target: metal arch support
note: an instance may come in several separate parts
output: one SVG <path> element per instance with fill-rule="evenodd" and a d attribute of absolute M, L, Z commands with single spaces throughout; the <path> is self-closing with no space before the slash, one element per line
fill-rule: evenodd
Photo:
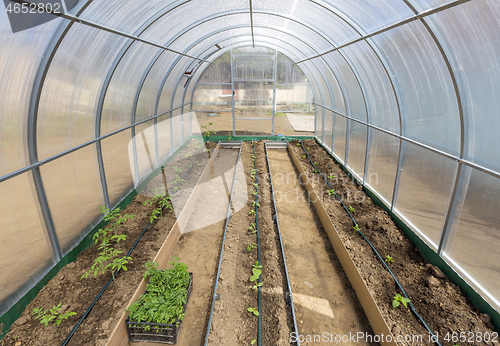
<path fill-rule="evenodd" d="M 57 29 L 48 45 L 38 68 L 31 93 L 28 117 L 27 137 L 29 161 L 30 165 L 38 164 L 38 154 L 37 131 L 39 102 L 44 82 L 49 69 L 58 48 L 73 24 L 63 21 Z M 40 168 L 37 166 L 32 169 L 33 179 L 46 231 L 46 237 L 51 246 L 49 247 L 54 262 L 60 261 L 63 255 L 55 228 L 54 223 L 46 195 L 41 175 Z M 77 6 L 72 10 L 80 15 L 90 4 L 94 0 L 90 0 Z"/>
<path fill-rule="evenodd" d="M 460 127 L 461 131 L 460 136 L 460 149 L 459 158 L 463 159 L 466 147 L 465 134 L 464 106 L 462 99 L 467 97 L 465 93 L 461 93 L 462 89 L 459 84 L 459 77 L 455 74 L 453 66 L 457 70 L 458 65 L 456 61 L 440 31 L 434 23 L 432 18 L 422 18 L 421 16 L 420 21 L 429 33 L 440 52 L 448 70 L 454 88 L 459 114 Z M 463 195 L 467 192 L 467 188 L 465 187 L 468 174 L 465 174 L 464 171 L 471 171 L 464 168 L 462 162 L 459 162 L 454 185 L 440 241 L 437 252 L 439 256 L 442 256 L 452 229 L 452 224 L 456 214 L 459 205 L 463 205 L 464 201 Z M 410 3 L 410 0 L 403 0 L 408 7 L 416 14 L 418 13 L 417 9 Z M 461 84 L 464 82 L 460 79 Z"/>

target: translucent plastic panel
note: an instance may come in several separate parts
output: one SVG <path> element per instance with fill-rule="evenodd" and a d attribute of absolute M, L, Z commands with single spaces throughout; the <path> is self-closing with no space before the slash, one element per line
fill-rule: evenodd
<path fill-rule="evenodd" d="M 181 109 L 174 111 L 172 116 L 173 136 L 174 151 L 178 149 L 183 143 L 183 137 L 182 120 Z"/>
<path fill-rule="evenodd" d="M 163 52 L 157 61 L 153 66 L 148 75 L 141 90 L 137 106 L 136 121 L 148 118 L 155 115 L 157 104 L 159 90 L 167 72 L 172 65 L 173 61 L 177 58 L 176 54 L 169 52 Z"/>
<path fill-rule="evenodd" d="M 341 50 L 359 77 L 359 82 L 362 83 L 369 115 L 368 118 L 369 123 L 376 125 L 394 132 L 399 132 L 400 126 L 398 106 L 393 88 L 390 80 L 382 64 L 370 46 L 364 40 Z"/>
<path fill-rule="evenodd" d="M 299 84 L 308 83 L 307 79 L 300 67 L 282 53 L 278 53 L 277 67 L 276 76 L 276 83 L 281 84 Z"/>
<path fill-rule="evenodd" d="M 326 11 L 324 7 L 319 6 L 310 1 L 304 0 L 296 0 L 292 3 L 278 0 L 253 0 L 252 3 L 255 10 L 261 9 L 265 10 L 278 12 L 298 21 L 303 22 L 334 41 L 336 45 L 341 45 L 359 37 L 355 30 L 344 21 L 336 15 L 329 11 Z M 268 22 L 274 22 L 274 19 L 269 17 Z M 328 23 L 328 25 L 317 25 L 320 23 Z"/>
<path fill-rule="evenodd" d="M 146 2 L 141 2 L 133 0 L 120 0 L 119 7 L 116 2 L 107 0 L 92 0 L 81 16 L 82 18 L 93 21 L 97 23 L 111 27 L 118 30 L 122 30 L 132 34 L 146 21 L 158 12 L 158 10 L 165 6 L 165 1 L 159 0 L 150 0 Z M 165 8 L 174 8 L 171 4 Z"/>
<path fill-rule="evenodd" d="M 252 58 L 248 59 L 236 58 L 234 62 L 235 66 L 234 79 L 273 79 L 274 60 L 270 59 L 266 59 Z"/>
<path fill-rule="evenodd" d="M 307 52 L 301 51 L 296 47 L 291 45 L 287 42 L 279 39 L 266 37 L 255 37 L 256 45 L 264 47 L 271 46 L 283 52 L 289 56 L 294 56 L 297 60 L 301 59 L 305 59 L 307 56 Z M 244 45 L 242 44 L 251 45 L 252 41 L 251 35 L 247 37 L 234 38 L 226 40 L 221 44 L 225 47 L 229 47 L 237 45 Z"/>
<path fill-rule="evenodd" d="M 395 208 L 398 213 L 428 242 L 430 246 L 436 249 L 439 243 L 449 205 L 454 184 L 458 165 L 457 163 L 445 157 L 404 141 L 402 151 L 403 161 L 398 193 Z"/>
<path fill-rule="evenodd" d="M 87 233 L 93 223 L 101 216 L 99 207 L 104 205 L 102 189 L 97 161 L 95 145 L 90 145 L 40 167 L 42 178 L 59 242 L 64 254 L 70 251 Z"/>
<path fill-rule="evenodd" d="M 25 134 L 27 130 L 27 119 L 30 103 L 30 99 L 36 72 L 55 30 L 62 22 L 58 19 L 34 28 L 19 32 L 13 33 L 7 16 L 7 12 L 3 10 L 3 5 L 0 5 L 2 9 L 0 13 L 0 47 L 4 47 L 0 51 L 0 129 L 0 176 L 28 165 L 28 160 L 25 156 Z"/>
<path fill-rule="evenodd" d="M 273 82 L 250 82 L 234 82 L 235 96 L 235 100 L 273 100 Z"/>
<path fill-rule="evenodd" d="M 262 55 L 268 55 L 273 56 L 276 54 L 276 50 L 268 47 L 256 46 L 249 45 L 247 46 L 239 47 L 235 47 L 233 50 L 233 55 L 251 55 L 253 54 L 261 56 Z"/>
<path fill-rule="evenodd" d="M 131 130 L 126 130 L 101 141 L 101 145 L 102 149 L 104 166 L 106 177 L 108 192 L 111 206 L 116 206 L 128 193 L 133 187 L 133 182 L 132 178 L 131 165 L 129 161 L 128 145 L 131 139 Z"/>
<path fill-rule="evenodd" d="M 154 121 L 149 121 L 136 126 L 136 134 L 135 138 L 136 144 L 137 156 L 139 175 L 139 180 L 143 179 L 155 168 L 156 164 L 155 146 L 154 127 Z"/>
<path fill-rule="evenodd" d="M 232 110 L 232 88 L 231 84 L 198 84 L 195 90 L 193 98 L 193 109 L 200 110 Z"/>
<path fill-rule="evenodd" d="M 193 59 L 185 57 L 183 57 L 174 63 L 172 70 L 166 75 L 163 77 L 167 77 L 166 81 L 162 90 L 161 89 L 161 94 L 158 111 L 160 114 L 175 107 L 181 106 L 181 100 L 176 101 L 173 97 L 176 90 L 179 84 L 182 83 L 183 86 L 187 80 L 187 76 L 184 76 L 184 73 L 191 62 L 193 62 Z"/>
<path fill-rule="evenodd" d="M 272 117 L 273 104 L 272 101 L 266 102 L 256 101 L 239 101 L 241 102 L 235 101 L 235 118 L 267 118 L 271 119 Z"/>
<path fill-rule="evenodd" d="M 446 38 L 449 46 L 460 70 L 454 72 L 467 83 L 463 85 L 463 99 L 465 111 L 466 148 L 465 157 L 475 162 L 500 171 L 500 157 L 497 149 L 500 145 L 498 134 L 500 130 L 500 117 L 498 116 L 500 108 L 500 70 L 498 66 L 498 58 L 500 54 L 500 8 L 497 1 L 493 0 L 486 1 L 480 0 L 466 3 L 430 17 L 438 26 Z"/>
<path fill-rule="evenodd" d="M 500 232 L 500 201 L 498 197 L 500 190 L 500 183 L 499 179 L 473 169 L 465 168 L 472 171 L 467 192 L 461 213 L 457 213 L 456 217 L 459 221 L 456 231 L 449 237 L 445 251 L 445 255 L 453 260 L 456 265 L 466 272 L 475 283 L 490 294 L 489 301 L 500 307 L 500 253 L 498 249 L 498 239 Z"/>
<path fill-rule="evenodd" d="M 279 29 L 289 33 L 300 38 L 307 43 L 310 39 L 315 44 L 316 48 L 322 52 L 332 48 L 332 46 L 326 36 L 321 36 L 318 32 L 303 24 L 282 17 L 258 13 L 253 13 L 254 26 L 259 27 L 270 27 Z M 282 38 L 279 32 L 271 36 L 289 41 L 290 41 L 284 33 Z"/>
<path fill-rule="evenodd" d="M 136 43 L 131 46 L 118 65 L 107 90 L 103 106 L 101 125 L 101 134 L 103 135 L 127 126 L 131 124 L 132 115 L 134 102 L 140 83 L 152 61 L 163 50 L 141 43 Z M 152 112 L 147 115 L 154 115 Z"/>
<path fill-rule="evenodd" d="M 347 114 L 355 118 L 365 121 L 367 121 L 366 108 L 364 97 L 358 80 L 353 72 L 351 67 L 340 53 L 337 51 L 324 56 L 325 60 L 327 60 L 334 70 L 334 72 L 343 88 L 345 98 L 347 105 Z"/>
<path fill-rule="evenodd" d="M 167 158 L 173 151 L 172 149 L 171 142 L 172 135 L 170 114 L 168 112 L 167 114 L 158 118 L 157 128 L 158 138 L 159 156 L 160 162 Z"/>
<path fill-rule="evenodd" d="M 0 314 L 4 313 L 9 306 L 17 301 L 21 296 L 12 296 L 9 301 L 4 301 L 8 296 L 14 293 L 35 274 L 48 265 L 52 264 L 51 253 L 48 243 L 48 238 L 45 234 L 43 222 L 39 217 L 40 213 L 33 183 L 31 173 L 25 173 L 0 184 L 0 195 L 4 197 L 0 199 L 0 233 L 2 241 L 0 243 L 0 261 L 4 267 L 0 275 Z"/>
<path fill-rule="evenodd" d="M 191 136 L 192 134 L 192 128 L 193 124 L 197 124 L 193 122 L 193 118 L 196 117 L 195 112 L 186 112 L 185 108 L 183 115 L 182 113 L 183 131 L 183 138 L 185 143 Z M 189 110 L 189 109 L 190 108 L 186 109 Z"/>
<path fill-rule="evenodd" d="M 365 125 L 349 120 L 350 125 L 349 131 L 348 154 L 347 163 L 350 168 L 362 179 L 364 175 L 365 165 L 366 152 L 367 138 L 367 128 Z"/>
<path fill-rule="evenodd" d="M 419 12 L 421 12 L 425 10 L 433 9 L 449 3 L 454 2 L 454 0 L 413 0 L 408 2 L 412 3 Z"/>
<path fill-rule="evenodd" d="M 337 79 L 337 77 L 332 70 L 326 63 L 323 59 L 315 59 L 314 63 L 326 80 L 329 89 L 331 100 L 326 99 L 327 94 L 325 89 L 325 104 L 331 107 L 335 110 L 345 115 L 346 110 L 343 93 Z"/>
<path fill-rule="evenodd" d="M 368 171 L 366 177 L 366 184 L 378 193 L 390 207 L 392 200 L 399 156 L 399 139 L 395 137 L 374 129 L 370 129 L 370 143 L 368 165 Z"/>
<path fill-rule="evenodd" d="M 38 146 L 39 160 L 71 148 L 94 138 L 95 116 L 99 97 L 103 81 L 116 55 L 126 40 L 119 36 L 99 30 L 75 23 L 59 47 L 55 55 L 45 81 L 40 99 L 38 113 Z"/>
<path fill-rule="evenodd" d="M 221 56 L 216 59 L 203 73 L 200 79 L 199 78 L 199 83 L 231 83 L 231 52 L 226 52 Z"/>
<path fill-rule="evenodd" d="M 353 0 L 349 1 L 337 0 L 326 0 L 324 1 L 330 4 L 346 17 L 351 19 L 365 31 L 365 33 L 370 33 L 376 30 L 397 22 L 414 14 L 409 7 L 405 5 L 404 1 L 384 0 L 371 1 L 361 0 Z"/>
<path fill-rule="evenodd" d="M 325 109 L 324 133 L 324 143 L 331 151 L 332 149 L 333 133 L 333 112 L 326 110 Z"/>
<path fill-rule="evenodd" d="M 345 161 L 346 139 L 346 130 L 347 122 L 346 118 L 336 114 L 334 114 L 334 146 L 333 151 L 343 162 Z"/>
<path fill-rule="evenodd" d="M 401 107 L 404 135 L 411 138 L 454 154 L 458 154 L 460 145 L 460 129 L 458 107 L 453 84 L 446 65 L 438 48 L 429 33 L 420 22 L 414 22 L 374 37 L 373 41 L 378 47 L 393 71 Z"/>
<path fill-rule="evenodd" d="M 308 112 L 314 112 L 314 103 L 312 91 L 308 84 L 290 84 L 286 85 L 276 85 L 276 110 L 279 111 Z"/>
<path fill-rule="evenodd" d="M 323 124 L 323 119 L 324 109 L 320 107 L 318 107 L 316 108 L 315 127 L 315 136 L 321 140 L 323 140 L 323 127 L 322 122 Z"/>

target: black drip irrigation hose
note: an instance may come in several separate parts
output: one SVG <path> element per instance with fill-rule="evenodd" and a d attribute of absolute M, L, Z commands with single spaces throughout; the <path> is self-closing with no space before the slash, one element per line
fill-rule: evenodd
<path fill-rule="evenodd" d="M 258 261 L 259 265 L 262 265 L 261 260 L 260 235 L 258 219 L 258 191 L 259 193 L 258 185 L 259 181 L 257 171 L 255 152 L 255 141 L 251 141 L 253 142 L 253 156 L 255 177 L 256 189 L 255 200 L 254 204 L 255 216 L 256 229 L 257 239 L 257 245 Z M 258 336 L 257 343 L 258 341 L 258 346 L 262 346 L 262 321 L 261 298 L 261 286 L 258 286 L 258 310 L 259 314 L 258 319 Z M 259 285 L 261 282 L 261 276 L 259 276 L 258 281 Z"/>
<path fill-rule="evenodd" d="M 241 155 L 242 142 L 240 142 L 240 147 L 234 173 L 233 180 L 228 207 L 228 210 L 226 214 L 226 220 L 224 230 L 218 267 L 217 271 L 217 275 L 215 283 L 215 287 L 214 289 L 212 302 L 207 329 L 204 345 L 207 346 L 209 339 L 210 331 L 213 315 L 215 303 L 217 299 L 217 292 L 218 284 L 224 249 L 227 231 L 228 225 L 231 218 L 231 206 L 233 202 L 233 197 L 234 189 L 237 178 L 237 173 L 240 159 Z"/>
<path fill-rule="evenodd" d="M 361 230 L 359 230 L 358 224 L 342 200 L 338 195 L 326 178 L 325 174 L 321 173 L 312 160 L 308 152 L 305 148 L 302 140 L 299 141 L 311 164 L 314 168 L 322 177 L 333 193 L 333 194 L 341 203 L 344 209 L 348 214 L 352 220 L 356 229 L 363 238 L 369 245 L 384 266 L 386 270 L 390 273 L 394 280 L 406 299 L 410 300 L 409 301 L 410 308 L 413 313 L 419 320 L 424 327 L 432 336 L 432 340 L 434 340 L 435 344 L 441 346 L 435 335 L 418 312 L 412 303 L 408 296 L 406 292 L 398 280 L 389 267 L 385 262 L 379 252 L 375 248 L 372 243 L 368 240 Z M 338 232 L 336 225 L 335 228 Z"/>
<path fill-rule="evenodd" d="M 63 342 L 61 346 L 66 346 L 79 327 L 83 322 L 97 302 L 101 297 L 108 287 L 114 280 L 116 276 L 120 271 L 120 269 L 113 273 L 112 272 L 112 277 L 103 288 L 91 304 L 87 309 L 78 322 Z M 129 257 L 145 233 L 152 223 L 150 221 L 137 239 L 125 257 Z M 188 170 L 182 179 L 184 179 L 190 171 L 194 164 L 198 159 L 203 152 L 202 151 L 195 159 L 191 164 Z M 155 215 L 157 216 L 162 213 L 164 207 L 162 207 L 160 211 Z M 162 169 L 165 167 L 161 167 Z"/>

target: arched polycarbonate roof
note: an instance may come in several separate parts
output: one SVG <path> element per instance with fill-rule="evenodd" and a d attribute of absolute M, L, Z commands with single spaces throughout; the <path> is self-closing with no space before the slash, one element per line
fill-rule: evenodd
<path fill-rule="evenodd" d="M 497 153 L 500 103 L 500 8 L 495 0 L 329 0 L 247 0 L 225 1 L 216 0 L 140 1 L 81 0 L 70 11 L 47 23 L 21 32 L 13 33 L 4 7 L 0 12 L 0 143 L 0 192 L 17 191 L 13 201 L 0 208 L 2 228 L 30 233 L 30 241 L 21 247 L 43 247 L 41 259 L 59 261 L 94 223 L 99 205 L 114 206 L 141 175 L 134 141 L 135 178 L 121 174 L 128 156 L 122 150 L 136 133 L 176 114 L 190 111 L 197 82 L 211 62 L 235 48 L 249 46 L 273 48 L 294 61 L 306 75 L 314 95 L 316 110 L 316 136 L 342 162 L 413 228 L 437 253 L 464 270 L 465 275 L 496 304 L 499 297 L 486 282 L 467 271 L 469 262 L 461 257 L 466 241 L 459 236 L 469 222 L 474 223 L 474 206 L 481 200 L 484 205 L 482 215 L 493 220 L 498 203 L 488 192 L 487 186 L 500 187 L 500 157 Z M 31 210 L 22 217 L 11 210 L 25 202 Z M 164 156 L 157 140 L 154 155 L 156 166 Z M 27 277 L 45 268 L 44 260 L 39 260 Z M 417 191 L 433 196 L 429 202 L 416 196 Z M 82 192 L 81 185 L 94 187 L 94 193 Z M 26 279 L 21 279 L 7 290 L 11 293 Z M 378 172 L 376 185 L 369 179 L 372 172 Z M 69 212 L 77 215 L 73 221 L 64 218 Z M 488 235 L 482 235 L 481 241 L 488 243 Z"/>

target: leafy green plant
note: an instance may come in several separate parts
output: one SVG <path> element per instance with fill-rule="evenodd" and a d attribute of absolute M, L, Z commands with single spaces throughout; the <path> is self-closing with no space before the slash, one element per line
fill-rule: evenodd
<path fill-rule="evenodd" d="M 204 139 L 207 141 L 209 140 L 211 135 L 213 134 L 215 135 L 216 133 L 217 132 L 210 127 L 214 124 L 210 122 L 209 124 L 205 126 L 201 126 L 201 128 L 205 129 L 205 133 L 203 135 Z"/>
<path fill-rule="evenodd" d="M 257 213 L 256 212 L 253 208 L 249 213 L 249 215 L 253 215 Z"/>
<path fill-rule="evenodd" d="M 302 159 L 306 159 L 306 155 L 304 155 L 303 154 Z"/>
<path fill-rule="evenodd" d="M 249 229 L 252 233 L 256 233 L 257 231 L 256 227 L 256 223 L 252 223 L 249 228 Z"/>
<path fill-rule="evenodd" d="M 252 206 L 258 208 L 260 207 L 260 204 L 259 203 L 254 201 L 255 202 L 251 202 L 253 203 Z"/>
<path fill-rule="evenodd" d="M 354 213 L 355 213 L 355 209 L 351 206 L 348 207 L 349 212 Z"/>
<path fill-rule="evenodd" d="M 65 314 L 61 313 L 62 308 L 61 307 L 62 303 L 60 303 L 56 306 L 53 306 L 52 308 L 44 310 L 43 308 L 37 308 L 33 309 L 32 317 L 33 315 L 35 320 L 40 319 L 40 323 L 47 327 L 51 324 L 56 327 L 60 325 L 63 320 L 67 320 L 70 317 L 78 314 L 69 310 L 64 313 Z"/>
<path fill-rule="evenodd" d="M 254 339 L 251 341 L 251 345 L 254 345 L 256 343 L 256 339 Z"/>
<path fill-rule="evenodd" d="M 256 284 L 251 288 L 255 290 L 256 289 L 259 287 L 262 287 L 263 285 L 263 283 L 261 282 Z"/>
<path fill-rule="evenodd" d="M 312 163 L 316 166 L 317 164 L 317 162 Z"/>
<path fill-rule="evenodd" d="M 311 149 L 308 147 L 305 149 L 308 151 Z"/>
<path fill-rule="evenodd" d="M 251 307 L 247 308 L 248 313 L 249 312 L 252 312 L 255 316 L 259 316 L 259 311 L 258 313 L 257 308 L 252 308 Z"/>
<path fill-rule="evenodd" d="M 149 278 L 145 293 L 136 301 L 125 310 L 130 312 L 129 319 L 134 322 L 173 323 L 177 321 L 182 321 L 184 317 L 183 310 L 183 306 L 186 302 L 187 294 L 190 278 L 187 265 L 179 261 L 178 258 L 173 258 L 170 262 L 171 267 L 164 270 L 159 270 L 157 262 L 147 262 L 145 266 L 147 270 L 144 274 L 144 278 Z"/>
<path fill-rule="evenodd" d="M 395 294 L 394 298 L 393 296 L 392 306 L 395 308 L 399 307 L 401 305 L 399 304 L 403 304 L 407 309 L 407 303 L 411 302 L 410 301 L 408 298 L 404 297 L 399 294 Z"/>
<path fill-rule="evenodd" d="M 231 132 L 228 132 L 228 135 L 227 140 L 230 141 L 231 139 Z"/>
<path fill-rule="evenodd" d="M 256 261 L 256 264 L 251 266 L 253 266 L 252 272 L 252 276 L 250 277 L 250 281 L 253 282 L 259 279 L 261 274 L 262 274 L 262 265 L 259 265 L 259 261 Z"/>
<path fill-rule="evenodd" d="M 256 246 L 257 245 L 253 243 L 247 246 L 247 251 L 249 252 L 253 250 Z"/>
<path fill-rule="evenodd" d="M 258 184 L 256 183 L 252 183 L 252 185 L 256 188 L 258 188 Z"/>
<path fill-rule="evenodd" d="M 354 233 L 359 232 L 361 231 L 357 223 L 354 227 L 353 225 L 353 227 L 355 231 Z"/>
<path fill-rule="evenodd" d="M 257 191 L 253 190 L 251 192 L 253 195 L 257 195 Z"/>
<path fill-rule="evenodd" d="M 385 261 L 389 263 L 390 262 L 395 262 L 391 256 L 389 255 L 384 256 L 386 257 Z"/>
<path fill-rule="evenodd" d="M 297 146 L 300 146 L 301 145 L 300 141 L 298 144 L 297 142 Z"/>
<path fill-rule="evenodd" d="M 313 170 L 314 173 L 318 173 L 318 170 L 316 169 Z"/>
<path fill-rule="evenodd" d="M 335 193 L 334 189 L 330 189 L 332 190 L 328 190 L 329 197 L 330 196 L 335 194 Z"/>
<path fill-rule="evenodd" d="M 148 206 L 147 205 L 155 207 L 150 215 L 150 222 L 153 223 L 158 217 L 158 216 L 162 217 L 161 212 L 164 208 L 172 210 L 171 197 L 165 194 L 165 190 L 162 188 L 153 190 L 154 196 L 144 202 L 143 201 L 143 205 Z"/>
<path fill-rule="evenodd" d="M 174 166 L 173 168 L 176 172 L 181 173 L 182 173 L 183 169 L 182 167 L 178 167 Z"/>
<path fill-rule="evenodd" d="M 126 265 L 132 258 L 129 256 L 118 257 L 124 252 L 120 250 L 120 241 L 125 241 L 127 236 L 119 233 L 121 226 L 129 220 L 133 219 L 137 215 L 131 215 L 127 214 L 123 215 L 120 214 L 120 207 L 110 211 L 107 207 L 100 206 L 101 212 L 105 214 L 104 221 L 108 222 L 108 226 L 106 228 L 98 230 L 93 236 L 94 245 L 97 245 L 100 251 L 98 255 L 94 260 L 91 268 L 82 275 L 80 279 L 87 278 L 92 273 L 96 278 L 100 273 L 103 274 L 107 271 L 111 272 L 113 280 L 115 277 L 115 272 L 119 270 L 128 271 Z"/>
<path fill-rule="evenodd" d="M 336 175 L 331 174 L 331 176 L 330 174 L 328 178 L 331 180 L 332 180 L 337 177 L 336 176 Z"/>

